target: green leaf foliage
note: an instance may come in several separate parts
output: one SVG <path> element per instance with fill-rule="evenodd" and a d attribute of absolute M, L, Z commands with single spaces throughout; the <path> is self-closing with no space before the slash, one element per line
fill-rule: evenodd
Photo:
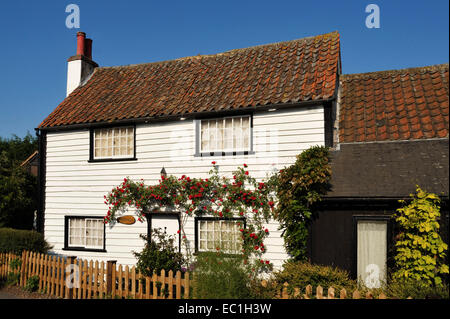
<path fill-rule="evenodd" d="M 440 200 L 438 196 L 427 192 L 418 187 L 415 194 L 411 194 L 411 201 L 408 205 L 404 200 L 400 202 L 404 205 L 396 211 L 395 219 L 399 226 L 400 232 L 396 239 L 395 271 L 392 279 L 402 282 L 412 281 L 420 284 L 424 287 L 435 286 L 442 286 L 444 277 L 449 274 L 449 267 L 445 262 L 446 252 L 448 248 L 439 234 L 440 205 Z"/>
<path fill-rule="evenodd" d="M 37 149 L 37 139 L 29 134 L 22 139 L 16 136 L 9 139 L 0 138 L 0 227 L 9 227 L 23 229 L 31 229 L 33 221 L 33 214 L 37 207 L 37 179 L 24 170 L 25 169 L 19 165 L 25 160 Z"/>
<path fill-rule="evenodd" d="M 44 238 L 43 234 L 33 231 L 23 230 L 19 230 L 8 228 L 0 228 L 0 252 L 11 252 L 16 254 L 20 254 L 24 250 L 37 252 L 42 253 L 46 253 L 51 248 Z"/>
<path fill-rule="evenodd" d="M 195 264 L 193 289 L 194 299 L 247 299 L 252 298 L 252 291 L 250 287 L 250 283 L 252 275 L 245 263 L 245 259 L 241 256 L 237 255 L 232 257 L 219 251 L 217 252 L 200 253 Z"/>
<path fill-rule="evenodd" d="M 295 163 L 279 172 L 277 192 L 279 203 L 276 209 L 276 215 L 281 227 L 287 251 L 294 260 L 306 260 L 307 252 L 308 224 L 311 220 L 314 209 L 314 204 L 321 200 L 321 196 L 325 194 L 329 188 L 329 181 L 331 177 L 331 167 L 329 161 L 329 148 L 321 146 L 316 146 L 304 151 L 298 155 Z"/>

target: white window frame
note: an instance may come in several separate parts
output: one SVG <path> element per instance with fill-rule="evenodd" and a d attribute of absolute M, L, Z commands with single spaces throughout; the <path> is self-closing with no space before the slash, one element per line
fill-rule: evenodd
<path fill-rule="evenodd" d="M 117 159 L 127 159 L 135 157 L 135 126 L 117 126 L 119 127 L 114 127 L 93 129 L 92 137 L 93 141 L 92 146 L 93 147 L 92 152 L 92 160 Z M 95 156 L 96 146 L 96 134 L 102 131 L 107 131 L 107 139 L 109 139 L 109 134 L 111 134 L 112 145 L 108 145 L 108 148 L 112 148 L 111 156 Z M 129 130 L 131 130 L 132 140 L 132 147 L 131 154 L 121 155 L 114 155 L 114 149 L 120 149 L 122 145 L 120 143 L 122 136 L 119 136 L 119 146 L 114 146 L 115 132 L 118 129 L 127 129 L 126 139 L 126 143 L 125 147 L 128 152 L 128 144 Z"/>
<path fill-rule="evenodd" d="M 216 251 L 217 247 L 217 244 L 222 245 L 222 243 L 227 241 L 222 240 L 222 231 L 220 231 L 221 227 L 223 223 L 234 223 L 235 225 L 234 240 L 239 240 L 238 247 L 230 250 L 221 249 L 224 247 L 219 247 L 223 252 L 231 254 L 237 254 L 241 252 L 243 246 L 242 235 L 238 229 L 245 228 L 245 219 L 229 219 L 221 218 L 223 219 L 211 218 L 199 218 L 196 220 L 197 234 L 196 238 L 197 242 L 196 248 L 198 252 L 209 252 Z M 219 222 L 219 244 L 213 240 L 217 237 L 214 235 L 215 229 L 214 224 Z M 201 226 L 202 223 L 212 223 L 212 229 L 210 230 L 202 231 Z M 209 240 L 208 239 L 207 232 L 212 232 L 213 242 L 208 249 Z M 201 242 L 205 242 L 205 248 L 202 248 Z M 233 232 L 229 230 L 228 234 L 232 236 Z M 206 234 L 207 238 L 202 238 L 202 234 Z M 232 240 L 227 240 L 228 242 L 232 242 Z M 240 226 L 236 225 L 240 222 Z"/>
<path fill-rule="evenodd" d="M 197 149 L 200 154 L 211 153 L 237 153 L 252 152 L 252 115 L 238 115 L 236 116 L 229 116 L 217 118 L 210 118 L 202 119 L 198 120 L 198 144 Z M 218 145 L 218 122 L 223 121 L 223 127 L 225 130 L 225 124 L 227 119 L 232 119 L 231 134 L 231 148 L 219 148 Z M 234 144 L 235 140 L 234 129 L 234 122 L 236 119 L 240 119 L 240 140 L 244 141 L 242 121 L 243 118 L 248 118 L 248 136 L 245 138 L 248 138 L 248 144 L 247 148 L 242 148 L 238 149 Z M 215 132 L 216 139 L 215 137 L 216 144 L 214 148 L 203 149 L 202 128 L 202 122 L 208 122 L 208 131 L 210 128 L 210 122 L 215 120 L 215 126 L 211 128 L 216 131 Z M 223 138 L 226 134 L 222 134 L 222 140 L 222 144 L 225 145 L 225 140 Z"/>
<path fill-rule="evenodd" d="M 102 218 L 92 217 L 86 217 L 70 216 L 67 220 L 68 223 L 67 228 L 67 248 L 74 248 L 97 249 L 104 249 L 105 245 L 105 238 L 104 223 Z M 88 235 L 87 230 L 88 232 L 87 225 L 88 221 L 94 221 L 99 222 L 102 227 L 100 237 L 97 237 L 97 239 L 101 239 L 101 245 L 86 245 Z M 70 234 L 71 228 L 71 224 L 74 219 L 82 219 L 84 222 L 84 234 L 81 235 L 82 243 L 80 244 L 71 244 L 71 238 Z"/>

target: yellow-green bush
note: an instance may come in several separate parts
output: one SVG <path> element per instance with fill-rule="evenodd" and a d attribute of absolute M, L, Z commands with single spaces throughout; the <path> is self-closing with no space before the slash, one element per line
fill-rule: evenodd
<path fill-rule="evenodd" d="M 325 292 L 330 287 L 335 288 L 336 292 L 344 288 L 349 292 L 354 291 L 357 287 L 356 281 L 351 279 L 349 274 L 345 271 L 335 267 L 312 264 L 305 262 L 288 262 L 283 265 L 283 270 L 274 273 L 274 278 L 277 284 L 278 288 L 282 288 L 282 286 L 286 281 L 291 288 L 299 288 L 303 291 L 308 284 L 314 287 L 321 286 L 323 287 Z"/>
<path fill-rule="evenodd" d="M 395 244 L 396 249 L 395 262 L 395 270 L 392 276 L 394 280 L 401 282 L 411 280 L 425 287 L 434 286 L 441 286 L 445 277 L 449 272 L 449 267 L 445 263 L 445 259 L 447 247 L 439 234 L 440 200 L 438 196 L 427 192 L 417 186 L 417 194 L 411 194 L 412 201 L 408 204 L 404 201 L 400 201 L 404 206 L 398 209 L 396 213 L 395 219 L 399 226 L 400 231 Z"/>

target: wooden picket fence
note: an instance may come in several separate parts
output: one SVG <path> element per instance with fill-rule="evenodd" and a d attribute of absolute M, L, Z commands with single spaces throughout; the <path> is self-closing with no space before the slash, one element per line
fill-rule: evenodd
<path fill-rule="evenodd" d="M 166 271 L 162 270 L 159 276 L 155 273 L 152 277 L 144 276 L 136 271 L 135 267 L 116 265 L 115 261 L 101 262 L 84 260 L 69 256 L 58 256 L 24 251 L 20 256 L 9 253 L 0 253 L 0 280 L 6 278 L 12 274 L 19 275 L 18 284 L 24 288 L 30 280 L 38 280 L 38 291 L 58 298 L 75 299 L 114 298 L 123 299 L 186 299 L 190 298 L 191 282 L 189 273 Z M 283 299 L 375 299 L 371 292 L 362 293 L 357 290 L 350 294 L 344 289 L 337 292 L 332 286 L 325 292 L 321 286 L 314 288 L 310 285 L 303 289 L 295 287 L 291 289 L 286 282 L 275 298 Z M 21 260 L 20 267 L 13 269 L 11 263 L 15 260 Z M 386 295 L 380 293 L 377 299 L 387 299 Z M 267 288 L 268 282 L 263 280 L 260 285 Z"/>
<path fill-rule="evenodd" d="M 150 277 L 141 275 L 134 267 L 116 265 L 115 261 L 103 262 L 82 260 L 75 257 L 58 256 L 24 251 L 20 257 L 11 253 L 0 253 L 0 279 L 5 278 L 11 273 L 19 274 L 19 286 L 26 287 L 28 280 L 38 280 L 38 290 L 51 296 L 69 299 L 122 298 L 145 299 L 187 299 L 190 295 L 190 273 L 185 273 L 162 270 L 159 276 L 155 274 Z M 21 260 L 20 269 L 13 270 L 10 262 L 17 258 Z"/>

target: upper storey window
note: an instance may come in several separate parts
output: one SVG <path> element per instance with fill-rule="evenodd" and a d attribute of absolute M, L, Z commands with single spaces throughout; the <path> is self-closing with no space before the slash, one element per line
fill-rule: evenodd
<path fill-rule="evenodd" d="M 199 141 L 198 144 L 198 152 L 202 155 L 220 155 L 240 153 L 249 153 L 252 149 L 252 123 L 250 115 L 246 115 L 242 116 L 237 116 L 212 119 L 204 119 L 199 121 L 198 134 Z"/>
<path fill-rule="evenodd" d="M 91 131 L 92 147 L 91 160 L 112 160 L 135 159 L 135 127 L 131 126 L 129 127 L 119 127 L 95 129 Z"/>

